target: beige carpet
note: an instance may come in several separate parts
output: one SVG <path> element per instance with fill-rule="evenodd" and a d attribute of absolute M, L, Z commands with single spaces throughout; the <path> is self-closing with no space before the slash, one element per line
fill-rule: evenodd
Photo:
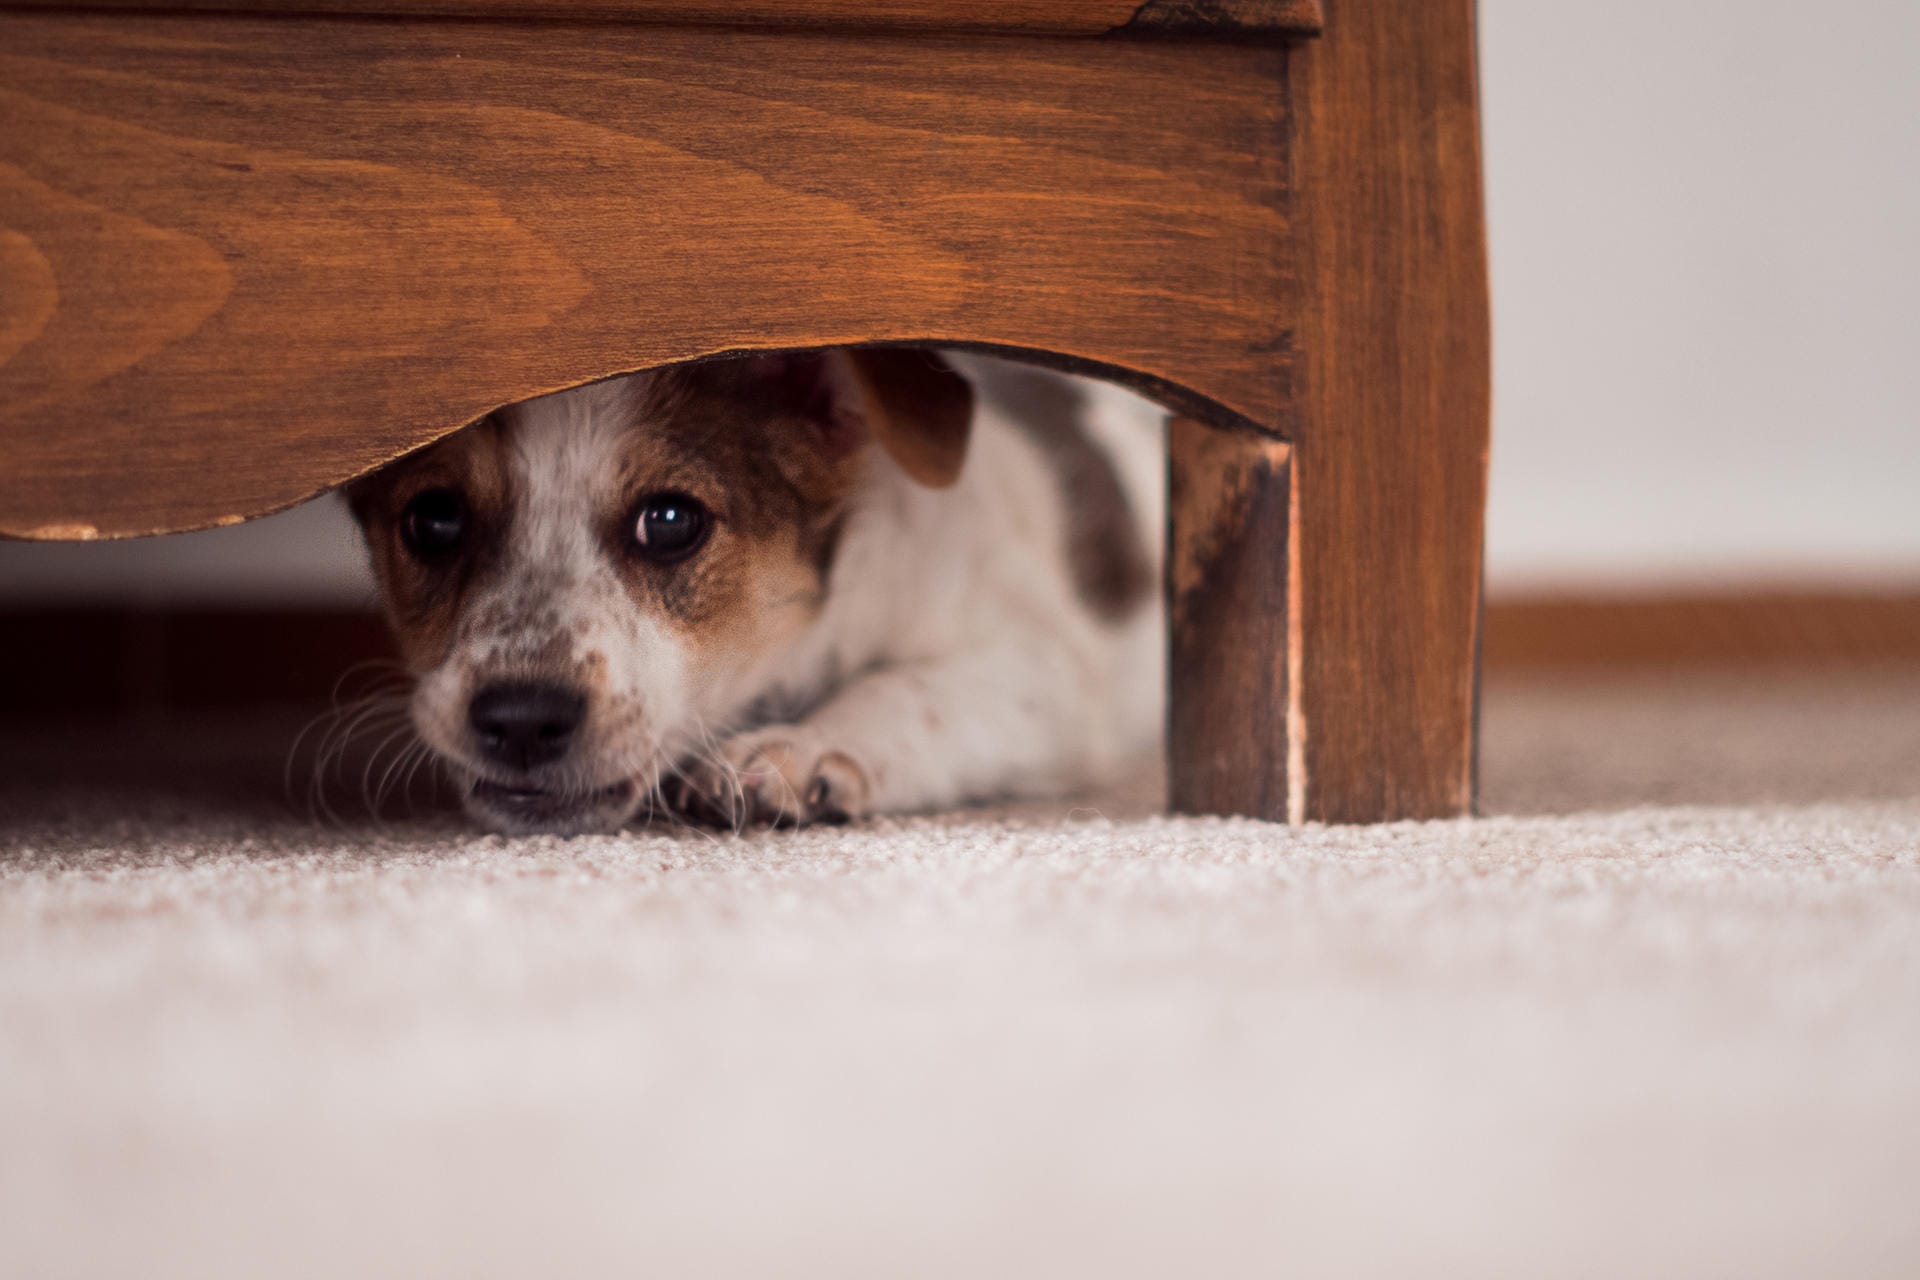
<path fill-rule="evenodd" d="M 0 765 L 0 1276 L 1912 1276 L 1920 1273 L 1920 677 L 1496 685 L 1486 704 L 1485 820 L 1306 831 L 1152 816 L 1153 782 L 1068 810 L 1035 807 L 742 840 L 679 836 L 516 842 L 469 837 L 442 816 L 316 828 L 281 809 L 276 733 L 212 725 L 163 741 L 13 732 Z"/>

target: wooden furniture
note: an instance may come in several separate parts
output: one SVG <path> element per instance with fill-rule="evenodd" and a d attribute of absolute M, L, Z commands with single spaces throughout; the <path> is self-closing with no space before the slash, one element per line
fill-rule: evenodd
<path fill-rule="evenodd" d="M 293 504 L 523 397 L 630 369 L 729 351 L 864 342 L 970 344 L 1120 379 L 1172 409 L 1172 774 L 1176 807 L 1298 820 L 1362 821 L 1461 814 L 1472 805 L 1480 555 L 1488 420 L 1487 323 L 1471 0 L 990 0 L 107 0 L 0 6 L 0 533 L 50 539 L 147 535 L 236 522 Z"/>

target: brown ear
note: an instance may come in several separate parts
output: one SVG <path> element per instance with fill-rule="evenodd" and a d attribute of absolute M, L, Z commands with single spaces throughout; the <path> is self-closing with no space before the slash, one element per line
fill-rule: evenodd
<path fill-rule="evenodd" d="M 957 481 L 965 459 L 974 410 L 974 388 L 936 353 L 920 349 L 850 348 L 828 352 L 827 368 L 837 401 L 857 414 L 873 438 L 916 483 L 932 488 L 946 488 Z"/>

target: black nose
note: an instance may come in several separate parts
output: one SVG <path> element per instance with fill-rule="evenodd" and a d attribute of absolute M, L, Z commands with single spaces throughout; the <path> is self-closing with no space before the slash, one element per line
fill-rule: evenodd
<path fill-rule="evenodd" d="M 505 682 L 486 685 L 472 698 L 468 717 L 482 752 L 492 761 L 516 769 L 527 769 L 559 759 L 566 753 L 586 712 L 586 699 L 580 692 L 565 686 L 533 682 Z"/>

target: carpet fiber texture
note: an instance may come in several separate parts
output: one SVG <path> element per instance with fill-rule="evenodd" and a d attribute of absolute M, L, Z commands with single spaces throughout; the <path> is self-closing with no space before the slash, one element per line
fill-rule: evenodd
<path fill-rule="evenodd" d="M 1888 676 L 1495 685 L 1487 699 L 1484 819 L 1359 830 L 1158 817 L 1154 777 L 1074 806 L 1022 806 L 797 834 L 510 840 L 472 835 L 446 816 L 314 825 L 278 802 L 279 741 L 262 732 L 11 741 L 0 766 L 0 1276 L 1202 1276 L 1915 1276 L 1920 1253 L 1920 678 Z"/>

